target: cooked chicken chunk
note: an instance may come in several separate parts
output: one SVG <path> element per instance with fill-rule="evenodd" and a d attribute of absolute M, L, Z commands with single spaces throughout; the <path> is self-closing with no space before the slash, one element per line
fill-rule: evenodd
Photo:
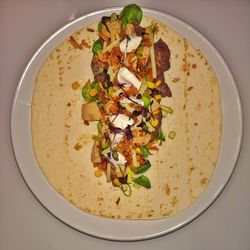
<path fill-rule="evenodd" d="M 82 119 L 86 121 L 97 121 L 102 119 L 102 116 L 98 106 L 96 102 L 92 102 L 88 103 L 84 103 L 82 106 Z"/>
<path fill-rule="evenodd" d="M 95 140 L 93 146 L 91 156 L 91 160 L 93 164 L 96 164 L 101 163 L 101 160 L 99 147 L 99 143 Z"/>

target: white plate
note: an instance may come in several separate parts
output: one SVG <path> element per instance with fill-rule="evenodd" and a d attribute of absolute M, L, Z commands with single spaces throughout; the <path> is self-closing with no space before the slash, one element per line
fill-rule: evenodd
<path fill-rule="evenodd" d="M 27 65 L 19 81 L 13 102 L 11 120 L 11 129 L 12 141 L 16 159 L 22 174 L 27 184 L 33 193 L 42 204 L 54 215 L 62 221 L 74 228 L 90 235 L 107 239 L 128 241 L 146 239 L 162 235 L 168 233 L 181 227 L 191 221 L 203 212 L 216 198 L 222 190 L 228 181 L 234 169 L 240 149 L 242 134 L 242 113 L 240 100 L 236 85 L 232 75 L 228 67 L 220 54 L 214 47 L 204 36 L 184 22 L 176 18 L 161 12 L 153 10 L 144 9 L 144 14 L 155 18 L 167 24 L 192 42 L 195 47 L 200 49 L 205 55 L 215 71 L 218 78 L 221 96 L 222 112 L 222 138 L 220 151 L 215 173 L 208 187 L 198 200 L 192 205 L 175 216 L 166 219 L 145 221 L 137 221 L 115 220 L 97 217 L 84 212 L 80 210 L 71 204 L 55 191 L 49 184 L 38 166 L 32 149 L 31 126 L 31 103 L 35 79 L 40 66 L 50 53 L 54 49 L 63 41 L 76 31 L 82 27 L 100 19 L 104 15 L 110 15 L 114 12 L 119 12 L 122 8 L 111 8 L 93 12 L 79 18 L 64 26 L 53 34 L 41 46 L 33 56 Z"/>

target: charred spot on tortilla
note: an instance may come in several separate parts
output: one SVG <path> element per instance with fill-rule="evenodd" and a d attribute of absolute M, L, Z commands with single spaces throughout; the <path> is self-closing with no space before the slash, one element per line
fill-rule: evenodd
<path fill-rule="evenodd" d="M 79 144 L 79 142 L 77 142 L 74 147 L 75 150 L 80 151 L 78 150 L 82 149 L 83 145 Z"/>
<path fill-rule="evenodd" d="M 193 89 L 195 87 L 191 86 L 187 88 L 187 91 L 189 91 Z"/>
<path fill-rule="evenodd" d="M 174 83 L 176 83 L 180 81 L 180 77 L 174 77 L 172 81 Z"/>
<path fill-rule="evenodd" d="M 203 192 L 212 178 L 218 154 L 221 131 L 221 110 L 218 83 L 214 71 L 201 51 L 193 46 L 190 42 L 165 24 L 146 16 L 142 16 L 138 8 L 133 6 L 136 10 L 130 18 L 124 14 L 113 14 L 85 27 L 73 34 L 55 49 L 42 65 L 37 77 L 32 102 L 32 139 L 33 147 L 38 164 L 52 186 L 73 205 L 86 212 L 99 216 L 116 219 L 156 219 L 173 216 L 192 204 Z M 97 149 L 98 163 L 93 164 L 90 157 L 92 153 L 93 138 Z"/>
<path fill-rule="evenodd" d="M 122 198 L 118 197 L 115 203 L 116 203 L 117 207 L 119 204 L 121 199 Z"/>

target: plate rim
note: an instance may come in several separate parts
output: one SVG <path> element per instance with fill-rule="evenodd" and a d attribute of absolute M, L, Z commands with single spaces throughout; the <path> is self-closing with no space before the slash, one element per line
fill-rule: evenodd
<path fill-rule="evenodd" d="M 28 182 L 23 171 L 22 167 L 20 167 L 16 151 L 15 144 L 14 131 L 15 107 L 17 104 L 18 95 L 23 83 L 25 77 L 31 65 L 45 46 L 59 34 L 69 27 L 80 22 L 82 22 L 90 17 L 102 14 L 111 11 L 118 11 L 122 9 L 122 7 L 111 7 L 97 10 L 84 14 L 62 26 L 45 39 L 32 55 L 21 74 L 14 95 L 11 108 L 11 142 L 16 162 L 19 170 L 26 184 L 34 196 L 41 204 L 48 211 L 59 220 L 73 228 L 88 235 L 104 239 L 119 241 L 135 241 L 153 238 L 161 236 L 176 230 L 191 222 L 211 206 L 221 193 L 229 181 L 236 167 L 238 159 L 240 155 L 243 133 L 243 118 L 242 105 L 239 92 L 237 86 L 235 79 L 231 71 L 224 58 L 210 40 L 198 30 L 182 19 L 159 10 L 148 8 L 141 8 L 148 14 L 154 13 L 153 14 L 162 16 L 175 21 L 182 25 L 184 25 L 197 35 L 213 49 L 225 68 L 232 82 L 233 90 L 236 95 L 239 120 L 239 124 L 240 128 L 238 140 L 232 169 L 231 170 L 226 182 L 222 183 L 217 191 L 214 195 L 212 200 L 208 201 L 205 206 L 183 222 L 170 229 L 167 229 L 160 232 L 144 236 L 124 237 L 114 237 L 111 235 L 104 235 L 86 231 L 71 224 L 58 216 L 52 211 L 41 201 Z M 151 222 L 153 220 L 139 220 L 144 223 Z M 100 219 L 109 220 L 111 223 L 110 219 L 97 217 Z M 169 218 L 161 219 L 162 221 Z"/>

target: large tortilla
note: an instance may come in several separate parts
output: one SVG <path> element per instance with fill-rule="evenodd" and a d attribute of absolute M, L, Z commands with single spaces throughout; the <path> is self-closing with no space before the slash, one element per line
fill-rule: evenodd
<path fill-rule="evenodd" d="M 95 215 L 119 219 L 155 219 L 174 215 L 189 206 L 200 196 L 211 180 L 216 164 L 219 148 L 221 132 L 221 113 L 220 98 L 217 79 L 213 70 L 204 56 L 199 50 L 193 47 L 191 43 L 167 26 L 159 23 L 158 38 L 162 38 L 169 46 L 171 53 L 171 68 L 165 74 L 166 81 L 169 85 L 173 94 L 173 98 L 166 98 L 165 103 L 174 109 L 174 113 L 163 118 L 163 131 L 167 134 L 171 129 L 177 132 L 174 140 L 169 139 L 164 142 L 159 152 L 150 159 L 152 166 L 147 173 L 152 185 L 151 189 L 133 189 L 131 197 L 124 196 L 119 188 L 113 187 L 111 183 L 107 183 L 105 176 L 97 177 L 93 174 L 95 170 L 90 160 L 91 151 L 93 143 L 92 135 L 96 133 L 96 122 L 86 126 L 81 119 L 81 106 L 83 101 L 81 95 L 81 88 L 88 79 L 93 79 L 90 65 L 92 57 L 91 49 L 74 49 L 68 39 L 55 49 L 42 65 L 36 80 L 32 104 L 32 125 L 33 147 L 38 164 L 46 177 L 55 190 L 80 209 Z M 72 35 L 80 42 L 83 38 L 90 46 L 97 38 L 96 33 L 89 32 L 86 27 Z M 143 17 L 142 26 L 151 25 L 152 19 L 148 17 Z M 77 90 L 73 90 L 71 84 L 77 80 L 81 85 Z M 97 23 L 88 26 L 96 30 Z"/>

